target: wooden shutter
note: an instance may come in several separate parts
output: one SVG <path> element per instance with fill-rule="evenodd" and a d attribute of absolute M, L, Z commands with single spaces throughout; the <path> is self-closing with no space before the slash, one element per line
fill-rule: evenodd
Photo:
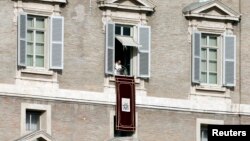
<path fill-rule="evenodd" d="M 224 86 L 232 87 L 235 86 L 236 72 L 236 36 L 232 35 L 226 35 L 224 38 L 224 52 L 223 69 L 224 70 L 223 77 L 223 82 Z"/>
<path fill-rule="evenodd" d="M 192 38 L 192 82 L 198 84 L 200 83 L 200 73 L 201 51 L 201 33 L 199 32 L 194 32 Z"/>
<path fill-rule="evenodd" d="M 51 42 L 50 49 L 50 69 L 63 69 L 63 58 L 64 42 L 64 18 L 60 16 L 53 16 L 50 18 L 51 22 L 51 39 L 50 44 Z"/>
<path fill-rule="evenodd" d="M 115 24 L 110 22 L 109 21 L 106 25 L 106 45 L 105 49 L 106 47 L 105 54 L 105 73 L 108 74 L 113 74 L 114 72 L 114 66 L 115 60 L 114 62 L 115 57 L 114 59 L 115 53 Z"/>
<path fill-rule="evenodd" d="M 139 77 L 145 78 L 149 78 L 150 76 L 150 60 L 151 42 L 151 30 L 150 26 L 138 26 L 138 41 L 141 46 L 138 51 L 139 51 L 138 58 L 138 73 Z"/>
<path fill-rule="evenodd" d="M 26 50 L 27 40 L 26 42 L 27 34 L 27 14 L 25 13 L 20 13 L 18 17 L 18 66 L 26 66 Z"/>

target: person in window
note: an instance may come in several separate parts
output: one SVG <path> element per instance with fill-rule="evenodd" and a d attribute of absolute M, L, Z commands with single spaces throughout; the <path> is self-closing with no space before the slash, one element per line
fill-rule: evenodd
<path fill-rule="evenodd" d="M 117 60 L 115 64 L 115 75 L 122 75 L 122 68 L 123 68 L 121 64 L 121 60 Z"/>

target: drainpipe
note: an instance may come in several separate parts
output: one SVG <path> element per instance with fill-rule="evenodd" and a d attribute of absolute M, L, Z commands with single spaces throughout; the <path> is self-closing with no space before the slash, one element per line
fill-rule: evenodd
<path fill-rule="evenodd" d="M 241 35 L 242 34 L 241 30 L 242 32 L 241 27 L 242 29 L 241 24 L 241 19 L 239 22 L 239 124 L 241 124 L 241 115 L 240 111 L 241 107 L 240 109 L 241 101 L 242 101 L 241 98 L 242 93 L 241 86 L 242 83 L 241 78 L 241 47 L 242 49 Z M 241 4 L 242 4 L 241 0 L 239 0 L 239 11 L 241 16 L 242 11 L 240 10 L 242 10 L 241 7 L 242 9 Z"/>

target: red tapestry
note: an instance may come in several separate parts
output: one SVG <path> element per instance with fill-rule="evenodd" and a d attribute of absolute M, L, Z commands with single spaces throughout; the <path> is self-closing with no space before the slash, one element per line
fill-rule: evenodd
<path fill-rule="evenodd" d="M 115 77 L 116 81 L 116 128 L 117 130 L 126 131 L 135 131 L 136 127 L 135 116 L 135 86 L 134 77 L 122 76 L 117 76 Z"/>

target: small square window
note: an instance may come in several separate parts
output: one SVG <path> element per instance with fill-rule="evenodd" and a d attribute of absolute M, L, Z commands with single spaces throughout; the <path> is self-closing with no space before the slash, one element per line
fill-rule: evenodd
<path fill-rule="evenodd" d="M 22 103 L 21 108 L 21 135 L 23 135 L 39 130 L 43 130 L 49 134 L 51 134 L 51 106 L 49 105 L 36 104 Z"/>
<path fill-rule="evenodd" d="M 38 111 L 27 110 L 26 113 L 26 131 L 35 131 L 40 129 L 40 118 L 42 114 L 42 112 Z"/>

